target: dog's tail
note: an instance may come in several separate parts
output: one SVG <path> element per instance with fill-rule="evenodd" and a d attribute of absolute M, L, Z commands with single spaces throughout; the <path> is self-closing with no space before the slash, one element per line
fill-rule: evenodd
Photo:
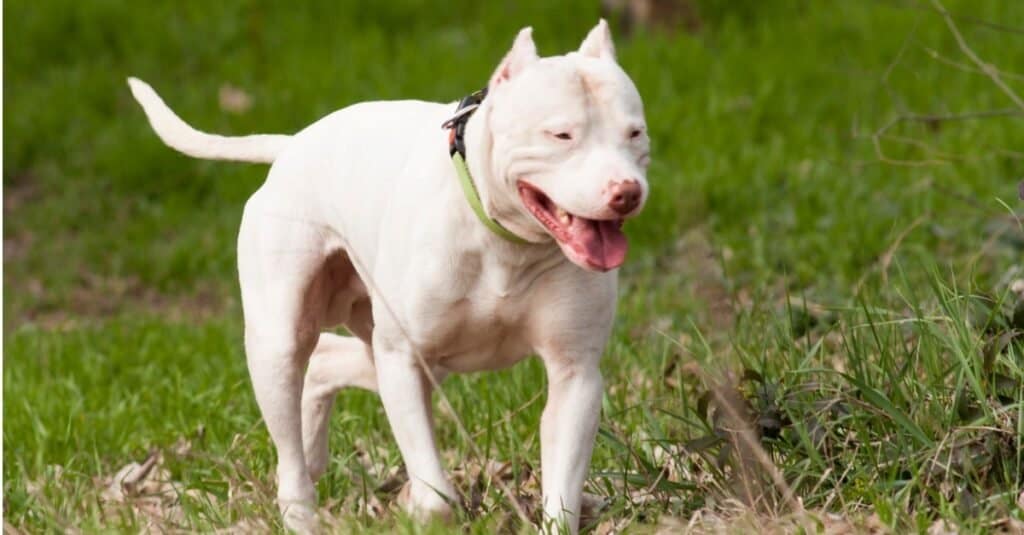
<path fill-rule="evenodd" d="M 134 77 L 128 77 L 128 83 L 134 97 L 142 107 L 153 129 L 165 144 L 178 151 L 197 158 L 262 163 L 272 163 L 289 143 L 291 136 L 287 135 L 265 134 L 231 137 L 217 135 L 201 132 L 188 125 L 170 109 L 150 85 Z"/>

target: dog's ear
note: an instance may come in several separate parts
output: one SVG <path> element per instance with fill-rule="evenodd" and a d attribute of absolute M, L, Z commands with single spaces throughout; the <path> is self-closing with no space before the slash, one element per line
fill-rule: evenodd
<path fill-rule="evenodd" d="M 601 19 L 597 25 L 590 31 L 580 46 L 579 53 L 585 56 L 615 60 L 615 51 L 610 30 L 608 25 L 605 19 Z"/>
<path fill-rule="evenodd" d="M 489 88 L 493 89 L 502 83 L 509 81 L 526 67 L 538 59 L 536 48 L 532 36 L 532 27 L 526 27 L 519 32 L 511 48 L 490 79 Z"/>

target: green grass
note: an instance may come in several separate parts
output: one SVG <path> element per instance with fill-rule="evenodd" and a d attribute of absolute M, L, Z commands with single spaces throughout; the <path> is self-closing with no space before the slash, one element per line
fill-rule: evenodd
<path fill-rule="evenodd" d="M 881 525 L 896 532 L 921 531 L 941 519 L 965 532 L 984 532 L 1024 515 L 1016 503 L 1024 480 L 1024 304 L 1008 287 L 1024 276 L 1024 229 L 1016 189 L 1024 163 L 1024 116 L 987 76 L 951 64 L 970 65 L 939 14 L 914 2 L 703 2 L 699 33 L 645 33 L 617 40 L 618 56 L 644 96 L 654 147 L 649 208 L 628 230 L 633 248 L 623 274 L 618 323 L 603 365 L 608 387 L 588 491 L 610 499 L 598 521 L 651 530 L 685 521 L 697 512 L 740 524 L 747 515 L 782 530 L 807 525 L 785 493 L 789 491 L 824 525 L 832 512 L 857 525 Z M 127 5 L 121 2 L 10 2 L 4 5 L 4 355 L 3 464 L 5 521 L 26 531 L 136 531 L 148 521 L 138 508 L 106 505 L 96 481 L 157 449 L 174 480 L 203 493 L 185 496 L 177 523 L 191 530 L 213 530 L 247 520 L 280 529 L 271 497 L 273 454 L 244 370 L 233 244 L 243 202 L 262 180 L 266 167 L 192 161 L 164 147 L 153 135 L 123 82 L 129 74 L 146 79 L 187 121 L 223 133 L 293 132 L 332 110 L 365 99 L 410 98 L 453 100 L 483 84 L 520 26 L 533 25 L 542 55 L 572 50 L 598 18 L 598 2 L 465 3 L 455 10 L 413 1 L 276 3 L 240 1 Z M 416 531 L 403 515 L 366 513 L 363 506 L 376 496 L 387 508 L 391 495 L 374 489 L 401 463 L 377 399 L 366 392 L 344 392 L 331 429 L 333 461 L 319 487 L 322 505 L 348 531 Z M 536 465 L 544 370 L 532 360 L 504 372 L 451 378 L 443 390 L 486 459 L 512 462 L 523 480 L 508 482 L 528 495 L 536 489 L 523 467 Z M 1014 2 L 948 2 L 966 41 L 980 57 L 1004 70 L 1009 88 L 1024 95 L 1024 7 Z M 480 534 L 507 526 L 514 514 L 492 485 L 460 520 Z M 482 464 L 445 410 L 438 410 L 439 437 L 450 467 L 464 469 Z M 252 110 L 234 115 L 218 108 L 217 90 L 225 82 L 253 96 Z M 898 116 L 967 114 L 1007 109 L 996 117 L 902 121 L 873 144 L 872 134 Z M 729 429 L 748 426 L 782 484 Z M 192 441 L 190 451 L 174 451 L 181 438 Z"/>

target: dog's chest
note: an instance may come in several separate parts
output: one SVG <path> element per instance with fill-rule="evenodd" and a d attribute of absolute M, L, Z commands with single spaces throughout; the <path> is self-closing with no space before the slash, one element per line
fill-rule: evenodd
<path fill-rule="evenodd" d="M 516 363 L 529 354 L 531 347 L 525 335 L 525 329 L 532 301 L 532 282 L 537 276 L 536 272 L 508 273 L 500 271 L 490 271 L 485 268 L 471 276 L 460 277 L 458 283 L 423 293 L 417 307 L 418 326 L 415 336 L 426 358 L 452 371 L 467 372 L 504 368 Z"/>
<path fill-rule="evenodd" d="M 460 299 L 436 318 L 436 344 L 431 352 L 437 362 L 451 371 L 468 372 L 503 368 L 512 365 L 525 357 L 529 349 L 522 332 L 523 317 L 518 300 L 498 297 L 477 296 Z"/>

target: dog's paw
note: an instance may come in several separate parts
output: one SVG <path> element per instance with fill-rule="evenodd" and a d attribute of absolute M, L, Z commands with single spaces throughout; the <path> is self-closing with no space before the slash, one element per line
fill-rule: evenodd
<path fill-rule="evenodd" d="M 414 485 L 412 481 L 408 481 L 402 487 L 397 498 L 397 503 L 406 513 L 420 521 L 426 521 L 431 519 L 452 520 L 452 507 L 448 500 L 436 490 L 422 484 Z"/>
<path fill-rule="evenodd" d="M 281 512 L 284 525 L 288 531 L 300 535 L 312 535 L 320 532 L 320 524 L 314 502 L 303 500 L 301 501 L 280 501 L 279 505 Z"/>

